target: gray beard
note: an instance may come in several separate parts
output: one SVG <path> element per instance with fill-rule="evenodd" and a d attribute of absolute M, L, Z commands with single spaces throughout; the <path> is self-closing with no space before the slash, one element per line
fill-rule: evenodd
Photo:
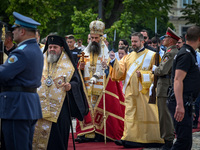
<path fill-rule="evenodd" d="M 57 59 L 58 61 L 59 56 L 55 54 L 48 54 L 48 55 L 47 59 L 48 63 L 53 63 L 57 62 Z"/>
<path fill-rule="evenodd" d="M 89 48 L 89 52 L 95 54 L 99 55 L 101 52 L 101 48 L 100 44 L 96 42 L 92 42 Z"/>

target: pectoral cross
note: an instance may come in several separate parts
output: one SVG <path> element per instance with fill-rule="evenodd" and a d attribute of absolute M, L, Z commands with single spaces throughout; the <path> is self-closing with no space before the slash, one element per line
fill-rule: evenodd
<path fill-rule="evenodd" d="M 83 52 L 82 51 L 80 55 L 76 55 L 81 58 L 81 62 L 84 62 L 84 58 L 89 56 L 85 56 L 85 53 Z"/>

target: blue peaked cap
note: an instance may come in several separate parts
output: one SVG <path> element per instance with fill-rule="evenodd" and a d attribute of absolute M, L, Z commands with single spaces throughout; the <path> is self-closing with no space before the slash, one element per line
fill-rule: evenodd
<path fill-rule="evenodd" d="M 15 19 L 15 22 L 13 26 L 11 27 L 13 28 L 21 26 L 24 27 L 28 28 L 37 29 L 37 26 L 42 25 L 40 23 L 36 21 L 31 18 L 27 17 L 16 12 L 13 12 L 13 15 Z"/>

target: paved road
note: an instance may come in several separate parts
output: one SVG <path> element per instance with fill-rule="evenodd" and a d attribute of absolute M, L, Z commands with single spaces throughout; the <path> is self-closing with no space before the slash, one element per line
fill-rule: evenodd
<path fill-rule="evenodd" d="M 200 150 L 200 132 L 197 132 L 193 133 L 193 141 L 192 150 Z M 158 149 L 154 148 L 149 149 L 146 148 L 142 150 L 161 150 L 157 148 Z"/>

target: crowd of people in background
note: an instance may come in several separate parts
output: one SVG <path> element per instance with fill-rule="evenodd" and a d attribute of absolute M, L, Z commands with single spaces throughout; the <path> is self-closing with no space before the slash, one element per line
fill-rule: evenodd
<path fill-rule="evenodd" d="M 62 37 L 54 33 L 50 34 L 45 38 L 40 41 L 40 31 L 36 28 L 41 24 L 34 20 L 18 13 L 14 12 L 15 23 L 13 26 L 13 32 L 7 31 L 4 44 L 4 64 L 0 66 L 0 83 L 2 84 L 0 96 L 0 115 L 2 127 L 1 147 L 8 150 L 15 149 L 53 149 L 66 150 L 68 146 L 68 141 L 71 123 L 71 117 L 77 118 L 77 125 L 76 127 L 77 137 L 75 141 L 80 143 L 87 142 L 91 142 L 114 141 L 116 145 L 123 146 L 127 148 L 152 147 L 162 147 L 162 150 L 190 150 L 192 146 L 192 128 L 198 128 L 200 97 L 199 89 L 200 85 L 200 76 L 199 72 L 200 68 L 200 26 L 193 26 L 188 29 L 185 37 L 179 35 L 169 27 L 166 30 L 166 34 L 160 37 L 156 36 L 150 38 L 146 29 L 131 34 L 131 43 L 128 43 L 128 38 L 124 37 L 118 41 L 117 51 L 109 50 L 109 44 L 104 33 L 105 25 L 102 21 L 96 20 L 91 22 L 89 26 L 90 32 L 88 35 L 87 44 L 85 47 L 81 38 L 77 39 L 71 34 Z M 149 104 L 149 100 L 152 95 L 152 88 L 156 86 L 156 104 Z M 158 79 L 156 85 L 153 84 L 156 76 Z M 107 133 L 105 138 L 104 128 L 107 127 Z M 155 66 L 156 57 L 160 63 Z M 175 133 L 178 139 L 174 143 Z"/>

